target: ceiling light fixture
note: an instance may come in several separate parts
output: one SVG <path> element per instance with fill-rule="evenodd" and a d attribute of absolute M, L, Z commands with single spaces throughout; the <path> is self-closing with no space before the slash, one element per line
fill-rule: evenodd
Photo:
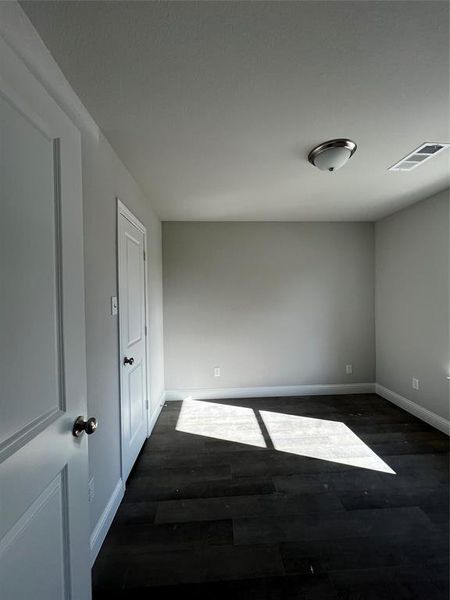
<path fill-rule="evenodd" d="M 308 158 L 309 162 L 321 170 L 326 170 L 332 172 L 343 167 L 355 152 L 357 148 L 356 143 L 348 139 L 335 139 L 323 143 L 316 147 L 309 153 Z"/>

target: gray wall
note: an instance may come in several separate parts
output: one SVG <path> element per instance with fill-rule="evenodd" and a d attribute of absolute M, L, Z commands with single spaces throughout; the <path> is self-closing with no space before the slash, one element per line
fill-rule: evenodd
<path fill-rule="evenodd" d="M 163 272 L 165 359 L 165 389 L 208 388 L 366 382 L 374 382 L 374 254 L 373 223 L 223 223 L 167 222 L 163 224 Z M 346 363 L 353 363 L 353 375 L 345 375 Z M 213 376 L 214 366 L 220 366 L 222 373 L 220 379 Z"/>
<path fill-rule="evenodd" d="M 163 355 L 161 244 L 161 223 L 152 210 L 149 203 L 102 134 L 96 136 L 83 129 L 82 140 L 84 222 L 86 319 L 87 373 L 88 407 L 90 415 L 98 417 L 99 427 L 95 435 L 89 439 L 89 462 L 90 476 L 94 478 L 95 494 L 91 502 L 91 530 L 95 526 L 120 478 L 120 457 L 118 317 L 110 315 L 110 297 L 118 294 L 117 285 L 116 239 L 117 215 L 116 195 L 136 215 L 147 228 L 148 240 L 149 343 L 150 409 L 152 414 L 158 407 L 164 388 Z"/>
<path fill-rule="evenodd" d="M 378 383 L 447 419 L 449 418 L 449 383 L 446 378 L 450 373 L 449 330 L 449 191 L 447 190 L 376 223 L 376 370 Z M 418 377 L 420 387 L 418 391 L 412 389 L 411 378 Z"/>

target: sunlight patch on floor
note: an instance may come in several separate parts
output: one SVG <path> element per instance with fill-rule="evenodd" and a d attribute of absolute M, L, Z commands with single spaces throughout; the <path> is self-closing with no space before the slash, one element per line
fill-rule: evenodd
<path fill-rule="evenodd" d="M 284 452 L 348 465 L 387 473 L 394 474 L 396 473 L 379 457 L 344 423 L 314 418 L 283 414 L 267 411 L 259 411 L 275 449 Z"/>
<path fill-rule="evenodd" d="M 187 399 L 183 401 L 176 427 L 177 431 L 203 436 L 265 448 L 266 444 L 254 412 L 249 408 L 219 404 Z"/>
<path fill-rule="evenodd" d="M 262 429 L 258 421 L 258 416 L 266 430 L 266 439 L 271 441 L 275 450 L 301 456 L 333 462 L 391 474 L 396 473 L 346 425 L 340 422 L 267 411 L 257 411 L 250 408 L 189 399 L 183 401 L 176 428 L 180 432 L 249 445 L 261 448 L 267 448 Z"/>

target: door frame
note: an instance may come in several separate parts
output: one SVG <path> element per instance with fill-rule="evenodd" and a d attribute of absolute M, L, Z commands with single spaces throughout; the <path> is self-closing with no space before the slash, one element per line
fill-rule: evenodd
<path fill-rule="evenodd" d="M 117 224 L 116 228 L 117 234 L 117 283 L 118 305 L 118 323 L 119 345 L 118 353 L 119 379 L 120 417 L 120 436 L 121 458 L 121 477 L 125 488 L 126 482 L 124 468 L 123 419 L 123 389 L 122 356 L 123 342 L 120 323 L 121 315 L 120 286 L 121 279 L 120 264 L 120 254 L 122 247 L 119 233 L 120 219 L 123 216 L 143 234 L 144 256 L 144 313 L 145 335 L 145 363 L 146 367 L 145 384 L 145 406 L 147 438 L 149 435 L 149 411 L 150 407 L 149 394 L 150 389 L 149 380 L 149 362 L 148 333 L 149 329 L 148 316 L 148 281 L 147 266 L 148 262 L 147 241 L 147 229 L 142 223 L 128 208 L 117 196 Z"/>

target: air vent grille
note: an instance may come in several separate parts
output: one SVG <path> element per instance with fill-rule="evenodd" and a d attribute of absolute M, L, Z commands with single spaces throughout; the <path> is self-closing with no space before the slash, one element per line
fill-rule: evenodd
<path fill-rule="evenodd" d="M 389 168 L 390 171 L 410 171 L 434 157 L 450 146 L 450 143 L 445 143 L 425 142 L 401 160 Z"/>

